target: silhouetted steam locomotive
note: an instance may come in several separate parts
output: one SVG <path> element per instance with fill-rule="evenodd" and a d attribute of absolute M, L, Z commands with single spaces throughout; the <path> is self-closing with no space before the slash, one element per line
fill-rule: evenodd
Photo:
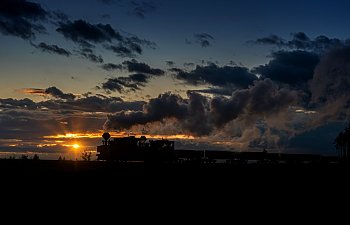
<path fill-rule="evenodd" d="M 104 138 L 103 145 L 97 146 L 97 160 L 115 161 L 122 162 L 136 161 L 149 162 L 164 162 L 171 163 L 175 162 L 180 163 L 184 162 L 199 163 L 213 163 L 222 160 L 227 163 L 232 164 L 244 164 L 249 161 L 253 161 L 267 163 L 278 163 L 282 162 L 303 163 L 337 162 L 339 159 L 336 157 L 329 157 L 311 154 L 294 154 L 272 153 L 267 153 L 265 150 L 260 152 L 244 152 L 196 150 L 174 150 L 174 141 L 164 140 L 148 140 L 144 135 L 139 138 L 134 136 L 115 138 L 111 139 L 110 133 L 105 133 L 101 136 Z"/>
<path fill-rule="evenodd" d="M 160 161 L 171 162 L 175 159 L 174 146 L 174 141 L 164 140 L 149 140 L 144 136 L 137 138 L 134 136 L 115 138 L 112 141 L 109 133 L 104 133 L 102 137 L 104 138 L 103 145 L 97 147 L 97 160 L 118 161 L 124 162 L 129 161 Z"/>

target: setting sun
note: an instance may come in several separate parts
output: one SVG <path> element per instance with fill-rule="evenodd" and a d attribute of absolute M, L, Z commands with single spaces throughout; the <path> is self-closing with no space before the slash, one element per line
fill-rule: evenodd
<path fill-rule="evenodd" d="M 81 148 L 80 147 L 80 145 L 78 144 L 74 144 L 71 146 L 75 149 Z"/>

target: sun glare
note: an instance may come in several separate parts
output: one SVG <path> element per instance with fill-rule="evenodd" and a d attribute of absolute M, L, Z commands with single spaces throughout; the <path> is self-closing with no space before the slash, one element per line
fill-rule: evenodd
<path fill-rule="evenodd" d="M 80 145 L 78 144 L 74 144 L 71 146 L 75 149 L 81 148 L 80 147 Z"/>

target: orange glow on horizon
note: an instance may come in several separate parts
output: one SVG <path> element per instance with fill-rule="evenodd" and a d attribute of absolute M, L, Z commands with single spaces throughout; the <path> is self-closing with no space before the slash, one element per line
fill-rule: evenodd
<path fill-rule="evenodd" d="M 34 88 L 23 88 L 15 91 L 26 94 L 35 94 L 42 95 L 46 95 L 45 91 L 44 89 Z"/>
<path fill-rule="evenodd" d="M 134 136 L 138 137 L 145 136 L 149 139 L 187 139 L 191 140 L 195 139 L 195 137 L 191 135 L 181 134 L 168 135 L 160 134 L 145 134 L 137 133 L 117 132 L 110 132 L 111 137 L 121 137 Z M 80 139 L 85 138 L 102 139 L 102 137 L 103 131 L 99 132 L 83 133 L 72 133 L 60 134 L 49 136 L 45 136 L 42 138 L 51 139 Z"/>
<path fill-rule="evenodd" d="M 69 147 L 73 149 L 74 150 L 76 150 L 82 147 L 82 146 L 76 143 L 72 144 L 65 144 L 61 146 L 68 147 Z"/>
<path fill-rule="evenodd" d="M 10 144 L 7 146 L 12 147 L 18 147 L 20 145 L 16 144 Z"/>
<path fill-rule="evenodd" d="M 57 146 L 57 144 L 38 144 L 37 146 L 38 148 L 51 147 Z"/>

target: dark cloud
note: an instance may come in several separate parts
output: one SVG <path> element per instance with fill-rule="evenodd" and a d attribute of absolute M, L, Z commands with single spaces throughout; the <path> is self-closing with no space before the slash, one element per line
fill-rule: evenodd
<path fill-rule="evenodd" d="M 211 124 L 211 119 L 208 115 L 208 110 L 210 110 L 209 103 L 209 99 L 195 92 L 188 91 L 187 93 L 188 99 L 186 118 L 182 120 L 181 116 L 180 118 L 181 122 L 181 128 L 182 126 L 185 131 L 188 131 L 194 134 L 199 136 L 208 135 L 213 131 L 213 128 Z"/>
<path fill-rule="evenodd" d="M 0 152 L 2 149 L 9 150 L 8 144 L 15 144 L 10 140 L 19 139 L 16 147 L 11 147 L 11 151 L 21 150 L 36 151 L 43 152 L 45 148 L 38 149 L 37 145 L 40 144 L 50 143 L 44 136 L 69 133 L 90 132 L 101 130 L 106 119 L 106 113 L 111 112 L 126 111 L 130 110 L 135 111 L 142 110 L 142 106 L 146 103 L 139 101 L 129 102 L 125 102 L 118 97 L 108 97 L 99 95 L 88 96 L 64 100 L 55 98 L 48 100 L 36 102 L 29 99 L 0 99 L 0 131 L 1 135 L 0 146 Z M 66 147 L 57 145 L 58 151 L 63 151 Z M 95 145 L 93 142 L 88 144 L 91 146 Z M 55 149 L 49 149 L 50 154 Z M 43 93 L 47 89 L 41 89 Z M 57 91 L 51 90 L 52 94 Z M 84 139 L 83 144 L 87 144 Z M 57 143 L 52 140 L 52 143 Z"/>
<path fill-rule="evenodd" d="M 240 116 L 246 117 L 249 120 L 255 117 L 260 116 L 261 118 L 268 117 L 288 108 L 292 104 L 297 100 L 297 93 L 286 89 L 280 89 L 273 81 L 266 79 L 267 80 L 257 81 L 251 88 L 244 90 L 239 90 L 233 93 L 231 98 L 227 99 L 221 97 L 219 98 L 214 98 L 211 105 L 214 124 L 220 126 Z"/>
<path fill-rule="evenodd" d="M 347 45 L 349 44 L 349 40 L 345 40 L 345 41 L 335 38 L 329 38 L 323 35 L 319 36 L 314 39 L 314 48 L 316 49 L 327 50 L 333 48 L 342 47 L 343 45 Z"/>
<path fill-rule="evenodd" d="M 254 74 L 250 73 L 248 69 L 244 67 L 240 67 L 236 66 L 237 67 L 225 66 L 221 67 L 217 65 L 212 63 L 212 64 L 205 66 L 198 66 L 193 70 L 189 72 L 181 71 L 178 72 L 175 77 L 180 80 L 184 80 L 187 83 L 192 85 L 207 84 L 215 86 L 225 86 L 230 85 L 234 86 L 238 88 L 245 88 L 254 83 L 252 82 L 258 78 Z"/>
<path fill-rule="evenodd" d="M 167 60 L 169 61 L 165 61 L 165 62 L 168 67 L 172 67 L 175 66 L 176 63 L 173 61 Z"/>
<path fill-rule="evenodd" d="M 53 120 L 51 116 L 46 113 L 43 113 L 38 110 L 28 111 L 30 110 L 6 110 L 1 112 L 0 113 L 0 131 L 2 135 L 2 139 L 19 139 L 23 142 L 30 142 L 26 144 L 29 145 L 34 142 L 34 143 L 41 139 L 45 135 L 50 135 L 59 130 L 61 126 L 57 120 Z"/>
<path fill-rule="evenodd" d="M 180 96 L 169 93 L 165 93 L 158 96 L 158 98 L 150 99 L 149 103 L 145 104 L 143 111 L 139 111 L 129 112 L 124 111 L 118 112 L 112 115 L 108 116 L 108 119 L 105 124 L 105 129 L 109 130 L 112 129 L 122 130 L 123 129 L 127 129 L 137 124 L 145 124 L 150 122 L 159 121 L 165 118 L 175 117 L 180 119 L 185 117 L 187 109 L 187 107 L 184 101 Z"/>
<path fill-rule="evenodd" d="M 233 91 L 235 91 L 231 88 L 227 87 L 221 87 L 219 88 L 211 88 L 196 90 L 191 90 L 191 92 L 201 93 L 208 94 L 223 96 L 231 96 Z"/>
<path fill-rule="evenodd" d="M 196 43 L 198 43 L 204 48 L 208 47 L 212 45 L 211 43 L 214 39 L 215 38 L 211 35 L 206 33 L 197 33 L 199 34 L 194 34 L 194 38 Z"/>
<path fill-rule="evenodd" d="M 43 9 L 40 4 L 39 4 L 24 0 L 2 0 L 0 3 L 0 32 L 5 35 L 10 35 L 19 37 L 23 39 L 34 39 L 36 34 L 45 33 L 46 31 L 45 27 L 40 23 L 47 18 L 48 12 Z"/>
<path fill-rule="evenodd" d="M 151 1 L 144 1 L 140 2 L 134 1 L 130 1 L 131 14 L 139 18 L 144 19 L 146 14 L 150 13 L 155 11 L 157 7 L 155 3 Z"/>
<path fill-rule="evenodd" d="M 254 43 L 259 44 L 274 45 L 280 48 L 285 48 L 303 50 L 313 51 L 319 53 L 321 53 L 329 49 L 336 47 L 340 47 L 348 42 L 346 41 L 335 38 L 329 38 L 323 35 L 318 36 L 312 40 L 311 38 L 307 36 L 304 32 L 298 32 L 296 33 L 292 33 L 292 40 L 287 41 L 276 35 L 271 35 L 267 37 L 260 38 L 253 42 Z"/>
<path fill-rule="evenodd" d="M 34 39 L 36 34 L 46 32 L 45 28 L 40 22 L 48 20 L 52 23 L 57 26 L 56 31 L 61 34 L 67 39 L 72 41 L 78 44 L 80 49 L 78 54 L 91 61 L 97 63 L 102 63 L 104 59 L 100 55 L 93 53 L 91 49 L 97 44 L 99 44 L 106 49 L 115 52 L 119 56 L 132 58 L 143 53 L 143 47 L 154 49 L 156 48 L 156 44 L 152 42 L 127 33 L 122 35 L 109 24 L 101 24 L 103 23 L 92 24 L 82 19 L 70 21 L 67 15 L 60 11 L 46 11 L 38 4 L 22 0 L 15 0 L 13 1 L 5 0 L 0 2 L 0 32 L 6 35 L 12 35 L 20 37 L 23 39 Z M 55 45 L 49 45 L 43 42 L 38 45 L 33 45 L 37 48 L 43 51 L 67 56 L 71 55 L 69 51 Z M 85 50 L 90 48 L 90 52 Z"/>
<path fill-rule="evenodd" d="M 69 93 L 64 93 L 59 89 L 58 88 L 53 86 L 54 87 L 50 87 L 45 90 L 45 93 L 50 95 L 56 98 L 68 100 L 72 100 L 76 98 L 77 97 L 73 94 Z"/>
<path fill-rule="evenodd" d="M 67 50 L 56 45 L 52 45 L 42 42 L 38 45 L 36 45 L 32 43 L 33 46 L 38 49 L 44 52 L 52 53 L 65 56 L 67 57 L 71 56 L 71 52 Z"/>
<path fill-rule="evenodd" d="M 106 64 L 104 64 L 100 67 L 103 69 L 107 71 L 121 70 L 122 69 L 122 65 L 118 64 L 108 63 Z"/>
<path fill-rule="evenodd" d="M 119 97 L 106 97 L 101 95 L 98 95 L 94 96 L 90 96 L 82 98 L 79 98 L 74 101 L 70 101 L 65 103 L 60 103 L 60 107 L 70 110 L 76 110 L 88 112 L 112 112 L 126 110 L 133 110 L 133 111 L 142 109 L 144 102 L 140 101 L 128 102 L 124 101 Z"/>
<path fill-rule="evenodd" d="M 55 30 L 60 33 L 63 34 L 65 38 L 79 44 L 81 49 L 87 48 L 91 49 L 91 48 L 95 47 L 95 44 L 100 44 L 106 49 L 111 51 L 115 53 L 121 57 L 126 57 L 133 58 L 143 53 L 143 47 L 154 49 L 157 47 L 155 43 L 138 37 L 134 35 L 126 34 L 128 35 L 123 35 L 114 29 L 111 25 L 107 24 L 92 24 L 87 22 L 83 20 L 75 20 L 74 22 L 70 21 L 62 22 L 59 23 L 59 27 Z M 93 61 L 100 62 L 102 57 L 94 57 L 95 55 L 81 54 L 85 57 Z"/>
<path fill-rule="evenodd" d="M 51 96 L 58 99 L 67 100 L 73 100 L 77 97 L 73 94 L 69 93 L 65 93 L 56 87 L 53 86 L 46 89 L 32 88 L 26 88 L 21 90 L 23 93 L 28 94 L 34 94 Z"/>
<path fill-rule="evenodd" d="M 109 97 L 107 98 L 96 95 L 97 96 L 90 96 L 69 101 L 64 102 L 50 101 L 46 101 L 39 104 L 51 110 L 57 110 L 64 111 L 68 114 L 73 114 L 79 112 L 89 112 L 93 113 L 100 112 L 102 113 L 119 111 L 124 110 L 139 110 L 144 103 L 140 101 L 128 102 L 122 101 L 122 99 L 118 97 Z"/>
<path fill-rule="evenodd" d="M 133 91 L 140 90 L 149 80 L 153 76 L 162 76 L 165 72 L 160 69 L 152 68 L 148 65 L 144 63 L 139 62 L 134 59 L 130 61 L 125 61 L 121 64 L 113 64 L 111 63 L 102 65 L 102 68 L 108 71 L 119 69 L 125 69 L 134 74 L 132 74 L 127 77 L 123 77 L 111 78 L 102 84 L 101 88 L 107 91 L 116 91 L 120 93 L 124 93 L 129 91 Z"/>
<path fill-rule="evenodd" d="M 5 35 L 10 35 L 19 37 L 23 39 L 33 39 L 35 38 L 35 34 L 41 33 L 45 33 L 46 30 L 42 25 L 38 24 L 34 24 L 26 20 L 22 19 L 15 19 L 11 20 L 5 21 L 0 21 L 0 32 L 4 34 Z"/>
<path fill-rule="evenodd" d="M 253 72 L 260 74 L 264 78 L 269 78 L 276 81 L 293 85 L 300 85 L 305 83 L 312 79 L 315 68 L 319 61 L 319 57 L 317 54 L 304 51 L 290 51 L 292 52 L 284 51 L 280 51 L 272 53 L 272 60 L 268 64 L 259 66 L 253 69 Z"/>
<path fill-rule="evenodd" d="M 121 57 L 127 57 L 132 58 L 136 57 L 137 53 L 139 55 L 143 53 L 142 45 L 143 46 L 144 46 L 151 49 L 155 49 L 157 45 L 153 42 L 143 39 L 140 38 L 136 36 L 132 36 L 130 37 L 124 37 L 122 41 L 119 42 L 119 44 L 113 45 L 104 45 L 105 48 L 112 51 Z"/>
<path fill-rule="evenodd" d="M 82 52 L 81 55 L 82 56 L 92 62 L 97 63 L 103 63 L 104 61 L 102 57 L 102 56 L 89 53 L 89 54 Z"/>
<path fill-rule="evenodd" d="M 311 85 L 312 91 L 314 95 L 315 100 L 322 101 L 322 96 L 327 97 L 331 101 L 335 100 L 343 96 L 350 95 L 350 71 L 349 67 L 350 63 L 350 45 L 342 48 L 334 49 L 326 54 L 322 57 L 320 62 L 317 66 L 315 70 L 315 75 L 312 81 Z"/>
<path fill-rule="evenodd" d="M 131 53 L 135 55 L 135 53 L 141 55 L 143 51 L 143 50 L 140 44 L 135 42 L 133 42 L 129 40 L 126 41 L 121 44 L 118 45 L 128 49 Z"/>
<path fill-rule="evenodd" d="M 254 82 L 254 84 L 247 89 L 234 91 L 230 98 L 218 97 L 211 99 L 191 91 L 187 92 L 188 99 L 184 99 L 178 95 L 167 93 L 159 95 L 157 98 L 151 99 L 144 106 L 142 111 L 127 112 L 125 111 L 118 112 L 109 116 L 105 124 L 105 130 L 115 129 L 119 130 L 128 129 L 136 125 L 143 125 L 155 122 L 161 122 L 168 119 L 175 119 L 176 121 L 172 126 L 179 126 L 183 132 L 199 135 L 207 135 L 224 126 L 236 119 L 250 121 L 256 121 L 260 118 L 272 117 L 280 112 L 288 109 L 288 107 L 296 101 L 297 96 L 295 92 L 290 90 L 281 88 L 271 80 L 267 79 Z"/>
<path fill-rule="evenodd" d="M 18 99 L 7 98 L 9 99 L 0 99 L 0 107 L 4 109 L 22 108 L 32 109 L 36 109 L 38 107 L 36 103 L 30 99 L 28 98 L 22 99 L 16 100 Z M 40 90 L 42 90 L 41 88 Z"/>
<path fill-rule="evenodd" d="M 173 72 L 177 74 L 179 73 L 183 73 L 186 72 L 182 69 L 178 68 L 172 68 L 168 69 L 168 71 Z"/>
<path fill-rule="evenodd" d="M 41 19 L 45 17 L 46 17 L 47 13 L 39 4 L 24 0 L 2 0 L 0 4 L 0 13 L 2 16 L 11 17 L 22 17 L 37 20 Z"/>
<path fill-rule="evenodd" d="M 103 63 L 104 61 L 101 55 L 96 55 L 92 49 L 88 48 L 82 48 L 78 53 L 86 59 L 87 59 L 92 62 L 97 63 Z"/>
<path fill-rule="evenodd" d="M 60 98 L 52 99 L 44 101 L 39 102 L 35 102 L 28 98 L 22 99 L 14 99 L 10 98 L 6 99 L 0 99 L 0 109 L 2 109 L 1 113 L 9 111 L 14 112 L 21 112 L 21 115 L 33 116 L 34 118 L 36 112 L 40 112 L 49 116 L 53 114 L 59 117 L 67 115 L 74 115 L 77 113 L 89 112 L 94 113 L 99 112 L 108 113 L 125 110 L 130 110 L 135 111 L 142 110 L 142 108 L 145 103 L 142 101 L 138 101 L 128 102 L 124 101 L 119 97 L 108 97 L 101 95 L 94 95 L 77 98 L 79 97 L 72 98 L 66 97 L 66 101 L 64 101 Z M 36 89 L 41 91 L 44 95 L 49 88 L 45 89 Z M 26 114 L 22 114 L 24 109 Z M 50 92 L 55 92 L 51 90 Z"/>
<path fill-rule="evenodd" d="M 116 46 L 108 45 L 110 46 L 106 46 L 106 49 L 108 49 L 112 51 L 118 55 L 116 56 L 125 57 L 134 58 L 136 56 L 133 49 L 131 49 L 128 47 L 124 46 L 120 44 Z M 142 53 L 142 49 L 141 48 L 137 48 L 137 54 L 138 52 Z"/>
<path fill-rule="evenodd" d="M 203 65 L 220 64 L 220 62 L 216 60 L 215 61 L 209 60 L 200 60 L 200 63 Z"/>
<path fill-rule="evenodd" d="M 145 18 L 147 14 L 153 13 L 157 9 L 157 5 L 154 1 L 142 0 L 96 0 L 99 2 L 106 5 L 110 5 L 114 3 L 118 4 L 118 6 L 126 9 L 128 14 L 134 16 L 138 18 L 143 19 Z"/>
<path fill-rule="evenodd" d="M 297 33 L 292 34 L 293 38 L 292 40 L 288 42 L 288 44 L 291 48 L 302 49 L 310 49 L 311 47 L 311 40 L 305 33 L 301 32 L 297 32 Z"/>
<path fill-rule="evenodd" d="M 236 61 L 231 60 L 228 62 L 228 65 L 235 66 L 239 65 L 235 62 Z"/>
<path fill-rule="evenodd" d="M 307 82 L 306 88 L 301 88 L 297 86 L 292 87 L 298 96 L 298 99 L 291 111 L 281 114 L 275 118 L 267 119 L 268 123 L 264 128 L 270 130 L 269 135 L 275 135 L 280 142 L 287 144 L 287 148 L 294 148 L 293 151 L 295 151 L 296 146 L 310 146 L 302 151 L 311 151 L 311 146 L 317 146 L 317 144 L 309 145 L 301 145 L 300 140 L 305 142 L 305 138 L 319 139 L 321 134 L 315 134 L 316 131 L 326 126 L 332 126 L 337 123 L 343 124 L 350 117 L 350 93 L 349 89 L 350 83 L 350 47 L 345 45 L 341 47 L 331 49 L 320 56 L 320 60 L 314 69 L 313 75 L 301 82 Z M 262 108 L 262 112 L 268 103 L 259 100 L 262 104 L 261 106 L 255 104 L 257 109 Z M 302 99 L 303 105 L 300 105 L 300 97 L 306 93 L 311 96 L 306 99 Z M 335 134 L 333 138 L 326 135 L 321 135 L 325 140 L 334 140 Z M 260 95 L 263 96 L 265 92 L 261 91 Z M 276 85 L 281 82 L 274 82 Z M 340 129 L 336 129 L 338 133 Z M 332 131 L 327 131 L 328 134 Z"/>
<path fill-rule="evenodd" d="M 132 44 L 136 44 L 144 46 L 151 49 L 155 49 L 157 47 L 156 43 L 145 39 L 140 38 L 134 35 L 133 35 L 129 37 L 125 37 L 124 44 L 128 45 Z"/>
<path fill-rule="evenodd" d="M 322 57 L 320 63 L 316 66 L 314 77 L 310 84 L 310 88 L 312 95 L 312 101 L 314 109 L 318 112 L 318 121 L 314 121 L 315 125 L 319 125 L 326 122 L 334 120 L 347 120 L 350 115 L 350 76 L 350 46 L 345 46 L 345 47 L 334 49 L 329 52 Z"/>
<path fill-rule="evenodd" d="M 134 59 L 130 61 L 124 61 L 122 64 L 126 66 L 129 72 L 143 73 L 148 74 L 159 76 L 164 74 L 165 73 L 164 71 L 160 69 L 152 68 L 148 65 L 144 63 L 139 62 Z"/>
<path fill-rule="evenodd" d="M 245 108 L 248 104 L 250 98 L 250 94 L 248 90 L 240 90 L 242 91 L 237 91 L 233 93 L 231 98 L 215 97 L 211 102 L 211 114 L 213 122 L 217 127 L 221 127 L 223 126 L 230 121 L 237 118 L 241 113 L 243 113 Z"/>
<path fill-rule="evenodd" d="M 149 78 L 150 77 L 146 75 L 141 73 L 135 73 L 137 74 L 133 74 L 129 75 L 130 79 L 135 82 L 146 83 Z"/>
<path fill-rule="evenodd" d="M 184 63 L 183 66 L 186 67 L 191 67 L 195 66 L 195 64 L 190 62 L 191 63 Z"/>
<path fill-rule="evenodd" d="M 255 42 L 257 44 L 263 44 L 272 45 L 276 45 L 280 47 L 285 45 L 286 44 L 284 40 L 280 37 L 276 35 L 270 35 L 270 36 L 257 39 Z"/>
<path fill-rule="evenodd" d="M 112 42 L 112 40 L 122 40 L 122 36 L 116 31 L 108 24 L 91 24 L 83 20 L 75 20 L 74 22 L 68 21 L 65 23 L 60 23 L 60 26 L 55 30 L 64 35 L 64 37 L 82 45 L 86 46 L 87 42 L 90 46 L 91 45 L 89 42 L 97 43 Z"/>
<path fill-rule="evenodd" d="M 50 13 L 50 18 L 54 20 L 52 21 L 51 22 L 57 26 L 61 25 L 58 23 L 63 22 L 64 22 L 64 23 L 69 21 L 69 19 L 68 15 L 63 12 L 59 10 L 54 10 L 56 11 L 52 11 L 48 12 Z"/>
<path fill-rule="evenodd" d="M 135 74 L 132 74 L 126 77 L 109 78 L 106 82 L 102 83 L 102 84 L 101 88 L 108 92 L 111 91 L 116 91 L 120 93 L 125 93 L 131 91 L 135 91 L 139 90 L 146 85 L 150 77 L 147 75 L 139 73 Z"/>

